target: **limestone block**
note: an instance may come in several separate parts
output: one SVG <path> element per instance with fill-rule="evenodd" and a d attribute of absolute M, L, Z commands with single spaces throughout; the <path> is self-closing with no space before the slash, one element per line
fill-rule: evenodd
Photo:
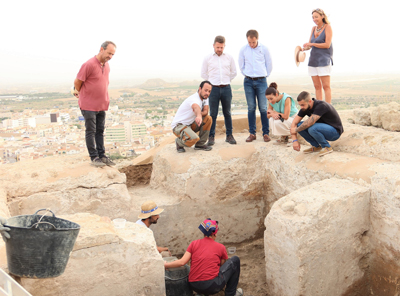
<path fill-rule="evenodd" d="M 357 124 L 365 126 L 370 126 L 371 124 L 371 113 L 369 109 L 355 109 L 354 111 L 353 109 L 354 117 L 354 123 Z"/>
<path fill-rule="evenodd" d="M 112 224 L 105 219 L 96 215 L 80 213 L 61 217 L 80 224 L 81 230 L 71 255 L 64 274 L 56 278 L 42 279 L 22 279 L 22 284 L 32 295 L 53 296 L 74 296 L 79 295 L 92 296 L 105 295 L 126 296 L 131 295 L 144 296 L 165 295 L 164 268 L 162 259 L 157 250 L 152 231 L 142 226 L 128 222 L 124 229 L 115 229 Z"/>
<path fill-rule="evenodd" d="M 392 103 L 381 105 L 374 107 L 371 111 L 371 121 L 372 125 L 377 127 L 381 127 L 386 130 L 393 131 L 400 131 L 400 104 L 394 102 L 390 102 Z"/>
<path fill-rule="evenodd" d="M 266 230 L 264 237 L 267 284 L 271 295 L 288 296 L 309 295 L 318 296 L 327 295 L 331 296 L 342 295 L 356 282 L 362 279 L 365 271 L 360 267 L 360 262 L 368 252 L 368 245 L 365 241 L 364 237 L 369 228 L 369 189 L 355 184 L 347 180 L 342 180 L 333 178 L 315 183 L 297 190 L 278 200 L 273 206 L 265 221 Z"/>
<path fill-rule="evenodd" d="M 69 156 L 67 157 L 51 157 L 35 161 L 29 161 L 7 165 L 3 165 L 5 169 L 0 172 L 0 186 L 6 193 L 11 216 L 26 214 L 32 214 L 41 208 L 51 208 L 57 215 L 64 214 L 71 214 L 81 212 L 88 212 L 111 217 L 111 218 L 128 216 L 131 199 L 126 187 L 126 175 L 113 168 L 108 167 L 102 168 L 95 168 L 86 160 L 82 161 L 79 156 Z"/>
<path fill-rule="evenodd" d="M 30 215 L 35 213 L 38 209 L 45 208 L 49 208 L 58 215 L 67 214 L 71 214 L 81 212 L 88 212 L 104 216 L 109 216 L 111 219 L 120 217 L 124 218 L 128 216 L 130 211 L 131 198 L 125 184 L 112 184 L 104 188 L 89 188 L 74 188 L 61 191 L 57 190 L 49 192 L 44 192 L 36 193 L 24 198 L 13 199 L 9 204 L 12 215 Z"/>
<path fill-rule="evenodd" d="M 398 284 L 400 281 L 400 264 L 399 260 L 400 256 L 400 177 L 398 173 L 400 169 L 399 163 L 386 163 L 375 167 L 377 173 L 372 179 L 371 210 L 371 244 L 372 252 L 370 258 L 371 288 L 374 295 L 395 295 L 398 290 Z"/>

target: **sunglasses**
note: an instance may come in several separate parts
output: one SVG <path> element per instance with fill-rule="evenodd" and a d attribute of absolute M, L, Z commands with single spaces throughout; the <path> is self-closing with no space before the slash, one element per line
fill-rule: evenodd
<path fill-rule="evenodd" d="M 313 10 L 312 13 L 315 12 L 317 12 L 321 14 L 324 14 L 323 10 L 319 8 L 317 8 Z"/>

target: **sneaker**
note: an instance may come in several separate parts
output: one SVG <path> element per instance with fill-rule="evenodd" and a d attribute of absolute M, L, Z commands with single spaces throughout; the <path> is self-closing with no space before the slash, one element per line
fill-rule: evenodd
<path fill-rule="evenodd" d="M 304 154 L 308 154 L 321 151 L 322 147 L 310 147 L 312 148 L 305 149 L 303 152 Z"/>
<path fill-rule="evenodd" d="M 332 147 L 324 147 L 326 148 L 322 148 L 318 155 L 320 156 L 318 157 L 320 157 L 333 152 L 333 151 Z"/>
<path fill-rule="evenodd" d="M 201 150 L 208 151 L 212 150 L 212 147 L 207 145 L 200 146 L 196 146 L 196 144 L 194 148 L 196 150 Z"/>
<path fill-rule="evenodd" d="M 103 167 L 107 165 L 98 157 L 97 157 L 95 158 L 91 161 L 91 165 L 97 167 Z"/>
<path fill-rule="evenodd" d="M 101 161 L 104 163 L 109 166 L 114 166 L 116 165 L 111 159 L 106 156 L 102 156 L 104 157 L 101 157 Z"/>
<path fill-rule="evenodd" d="M 239 288 L 238 288 L 236 292 L 235 296 L 243 296 L 244 294 L 243 289 Z"/>
<path fill-rule="evenodd" d="M 233 135 L 230 135 L 226 137 L 226 142 L 228 142 L 230 144 L 237 144 L 236 140 L 234 139 Z"/>
<path fill-rule="evenodd" d="M 184 153 L 185 151 L 184 147 L 179 146 L 178 142 L 176 141 L 178 140 L 177 138 L 175 142 L 176 142 L 176 148 L 178 153 Z"/>
<path fill-rule="evenodd" d="M 207 144 L 209 146 L 211 146 L 215 144 L 215 140 L 214 136 L 210 136 Z"/>

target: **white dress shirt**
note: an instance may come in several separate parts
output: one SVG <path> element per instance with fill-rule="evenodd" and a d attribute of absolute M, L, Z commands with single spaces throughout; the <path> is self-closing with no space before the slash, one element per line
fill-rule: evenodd
<path fill-rule="evenodd" d="M 228 54 L 222 53 L 219 57 L 215 52 L 206 56 L 203 62 L 201 73 L 201 77 L 206 80 L 210 81 L 212 85 L 226 85 L 230 84 L 231 80 L 235 78 L 237 74 L 235 63 L 233 58 Z"/>

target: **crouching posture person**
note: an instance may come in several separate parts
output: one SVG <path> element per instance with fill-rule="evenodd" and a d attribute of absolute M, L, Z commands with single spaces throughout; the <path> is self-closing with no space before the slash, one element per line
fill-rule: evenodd
<path fill-rule="evenodd" d="M 225 296 L 240 296 L 244 294 L 241 288 L 237 289 L 240 273 L 240 260 L 236 255 L 229 259 L 225 247 L 221 244 L 215 241 L 217 236 L 218 229 L 218 222 L 208 218 L 201 223 L 199 229 L 204 233 L 204 238 L 197 240 L 191 242 L 184 255 L 181 259 L 171 262 L 164 262 L 165 269 L 183 266 L 191 260 L 189 276 L 189 284 L 192 290 L 200 294 L 210 295 L 218 293 L 226 286 L 225 291 Z"/>
<path fill-rule="evenodd" d="M 183 101 L 178 110 L 171 125 L 174 133 L 177 138 L 176 141 L 176 148 L 179 153 L 185 152 L 184 147 L 191 147 L 194 145 L 194 150 L 201 150 L 210 151 L 213 147 L 206 145 L 211 127 L 212 123 L 212 118 L 208 115 L 209 107 L 209 102 L 208 98 L 211 92 L 212 86 L 209 81 L 203 81 L 200 85 L 198 91 Z M 195 134 L 199 131 L 199 135 Z"/>
<path fill-rule="evenodd" d="M 269 118 L 269 124 L 271 128 L 273 136 L 274 135 L 282 136 L 274 144 L 284 144 L 288 143 L 290 134 L 290 128 L 293 121 L 298 111 L 295 105 L 295 102 L 292 97 L 285 93 L 279 93 L 277 84 L 273 81 L 267 89 L 265 94 L 269 104 L 267 112 L 267 118 Z"/>
<path fill-rule="evenodd" d="M 311 99 L 311 95 L 307 92 L 303 91 L 298 96 L 297 100 L 301 108 L 292 123 L 291 128 L 291 133 L 293 141 L 293 149 L 300 152 L 300 145 L 297 139 L 297 132 L 313 147 L 304 150 L 303 153 L 311 153 L 318 152 L 318 156 L 323 156 L 334 151 L 328 141 L 334 141 L 338 140 L 343 132 L 344 132 L 341 120 L 339 115 L 333 106 L 327 102 Z M 301 122 L 302 118 L 306 115 L 310 118 Z"/>

